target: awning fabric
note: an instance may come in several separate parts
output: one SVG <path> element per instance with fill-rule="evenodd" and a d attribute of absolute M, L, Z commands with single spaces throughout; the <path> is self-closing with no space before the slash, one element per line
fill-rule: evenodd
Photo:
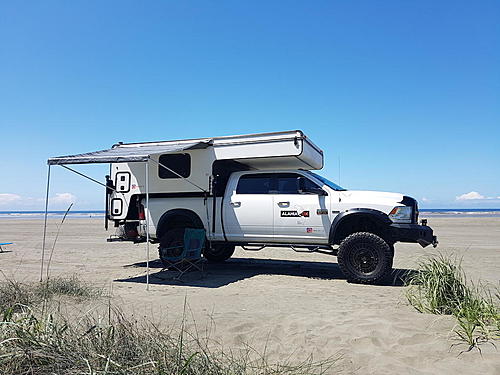
<path fill-rule="evenodd" d="M 199 141 L 160 145 L 162 144 L 124 145 L 119 145 L 110 149 L 81 154 L 63 156 L 48 158 L 48 165 L 80 164 L 101 163 L 141 162 L 146 162 L 151 155 L 178 152 L 185 150 L 205 148 L 211 145 L 210 139 L 206 141 Z"/>

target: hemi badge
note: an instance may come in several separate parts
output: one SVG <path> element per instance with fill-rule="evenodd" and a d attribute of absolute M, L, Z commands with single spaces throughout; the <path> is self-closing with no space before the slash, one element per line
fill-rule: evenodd
<path fill-rule="evenodd" d="M 317 215 L 328 215 L 328 210 L 326 209 L 317 209 Z"/>

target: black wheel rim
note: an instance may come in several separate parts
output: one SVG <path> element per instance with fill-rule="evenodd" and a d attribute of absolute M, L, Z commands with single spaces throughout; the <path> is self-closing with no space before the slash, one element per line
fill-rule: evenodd
<path fill-rule="evenodd" d="M 379 259 L 377 251 L 367 244 L 358 244 L 353 247 L 351 251 L 350 262 L 356 271 L 362 274 L 369 274 L 375 271 L 379 263 Z"/>

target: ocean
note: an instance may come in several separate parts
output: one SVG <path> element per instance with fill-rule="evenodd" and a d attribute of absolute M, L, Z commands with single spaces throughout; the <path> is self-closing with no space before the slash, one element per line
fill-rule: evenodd
<path fill-rule="evenodd" d="M 443 217 L 462 217 L 466 215 L 469 217 L 500 217 L 500 209 L 466 209 L 462 208 L 458 209 L 452 208 L 440 208 L 436 209 L 420 209 L 420 217 L 436 216 Z M 43 219 L 44 215 L 44 211 L 0 211 L 0 219 Z M 89 210 L 85 211 L 69 211 L 67 218 L 104 218 L 104 210 Z M 65 211 L 48 211 L 48 218 L 60 218 L 64 215 Z"/>
<path fill-rule="evenodd" d="M 451 208 L 439 209 L 419 209 L 421 218 L 423 216 L 437 216 L 456 217 L 460 217 L 466 215 L 469 217 L 500 217 L 500 209 L 488 209 L 490 208 L 482 209 L 476 209 L 478 208 L 471 209 L 461 208 L 459 209 Z"/>
<path fill-rule="evenodd" d="M 0 219 L 4 218 L 27 219 L 44 219 L 44 211 L 0 211 Z M 67 218 L 104 218 L 104 210 L 92 210 L 88 211 L 70 211 L 67 216 Z M 66 211 L 48 211 L 48 218 L 62 218 Z"/>

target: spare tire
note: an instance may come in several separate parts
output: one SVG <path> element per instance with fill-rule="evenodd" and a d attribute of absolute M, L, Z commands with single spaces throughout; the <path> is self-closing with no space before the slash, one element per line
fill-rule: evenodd
<path fill-rule="evenodd" d="M 381 281 L 388 275 L 392 268 L 392 263 L 394 254 L 389 244 L 380 237 L 372 233 L 364 232 L 357 232 L 346 237 L 341 243 L 338 250 L 338 263 L 341 270 L 349 281 L 361 283 L 376 283 Z"/>

